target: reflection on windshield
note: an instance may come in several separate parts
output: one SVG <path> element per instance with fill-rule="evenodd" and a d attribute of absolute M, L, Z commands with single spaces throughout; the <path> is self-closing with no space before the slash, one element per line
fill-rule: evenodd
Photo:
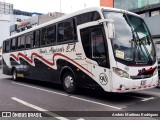
<path fill-rule="evenodd" d="M 154 50 L 152 42 L 147 28 L 145 24 L 142 19 L 137 18 L 139 17 L 130 16 L 132 15 L 127 15 L 128 18 L 133 29 L 134 34 L 136 37 L 137 44 L 136 45 L 136 52 L 137 54 L 139 53 L 141 57 L 139 57 L 139 54 L 138 57 L 136 57 L 135 61 L 137 62 L 141 61 L 139 62 L 144 61 L 153 61 L 154 57 L 154 53 L 156 52 L 153 52 Z M 147 59 L 142 58 L 144 57 Z"/>
<path fill-rule="evenodd" d="M 150 35 L 145 23 L 144 22 L 141 18 L 131 15 L 115 12 L 104 12 L 104 14 L 105 18 L 113 20 L 115 25 L 115 38 L 111 40 L 113 49 L 114 51 L 115 57 L 123 61 L 131 62 L 133 65 L 133 61 L 135 63 L 146 63 L 155 61 L 155 51 L 153 47 L 153 43 L 151 39 Z"/>

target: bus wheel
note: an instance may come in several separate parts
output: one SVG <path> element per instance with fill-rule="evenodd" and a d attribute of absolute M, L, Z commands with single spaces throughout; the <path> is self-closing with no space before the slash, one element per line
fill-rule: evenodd
<path fill-rule="evenodd" d="M 72 94 L 76 92 L 75 78 L 74 78 L 73 74 L 69 73 L 71 72 L 66 72 L 63 76 L 63 87 L 66 92 Z"/>
<path fill-rule="evenodd" d="M 13 69 L 12 74 L 12 78 L 15 82 L 16 81 L 18 80 L 17 75 L 17 71 L 14 69 Z"/>

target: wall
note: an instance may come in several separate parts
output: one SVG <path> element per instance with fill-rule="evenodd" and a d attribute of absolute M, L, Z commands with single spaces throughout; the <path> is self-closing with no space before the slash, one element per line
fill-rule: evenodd
<path fill-rule="evenodd" d="M 100 0 L 100 6 L 113 7 L 114 5 L 114 0 Z"/>
<path fill-rule="evenodd" d="M 39 24 L 38 22 L 39 25 L 47 22 L 60 17 L 64 15 L 64 13 L 56 12 L 52 12 L 54 13 L 47 13 L 49 14 L 39 16 Z"/>
<path fill-rule="evenodd" d="M 128 10 L 131 10 L 139 8 L 146 7 L 150 5 L 154 5 L 160 3 L 160 0 L 114 0 L 114 7 L 117 8 Z"/>
<path fill-rule="evenodd" d="M 2 41 L 5 39 L 7 38 L 5 37 L 9 37 L 10 33 L 9 31 L 10 25 L 10 15 L 8 15 L 0 14 L 0 46 L 2 45 Z"/>
<path fill-rule="evenodd" d="M 160 35 L 160 26 L 159 28 L 160 22 L 160 16 L 151 16 L 153 17 L 148 17 L 144 18 L 144 19 L 146 23 L 149 28 L 150 32 L 151 32 L 152 36 Z M 154 22 L 153 23 L 153 21 L 154 21 Z"/>

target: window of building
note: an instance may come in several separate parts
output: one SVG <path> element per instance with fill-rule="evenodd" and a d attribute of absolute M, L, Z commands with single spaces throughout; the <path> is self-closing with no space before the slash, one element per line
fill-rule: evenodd
<path fill-rule="evenodd" d="M 63 21 L 65 22 L 58 23 L 58 38 L 57 42 L 61 42 L 75 40 L 76 39 L 76 35 L 75 26 L 73 20 L 74 19 L 70 19 L 68 20 Z"/>
<path fill-rule="evenodd" d="M 114 7 L 116 8 L 128 10 L 128 5 L 129 7 L 128 3 L 128 0 L 114 0 Z"/>
<path fill-rule="evenodd" d="M 128 10 L 131 10 L 144 7 L 151 5 L 160 3 L 160 0 L 114 0 L 114 7 L 117 8 Z"/>
<path fill-rule="evenodd" d="M 151 5 L 160 3 L 160 0 L 149 0 L 149 4 Z"/>
<path fill-rule="evenodd" d="M 127 7 L 128 5 L 128 10 L 131 10 L 139 8 L 138 7 L 138 0 L 128 0 L 128 4 Z"/>
<path fill-rule="evenodd" d="M 151 16 L 155 16 L 160 15 L 160 10 L 155 10 L 157 11 L 151 11 Z"/>
<path fill-rule="evenodd" d="M 139 8 L 144 7 L 149 5 L 149 0 L 140 0 L 139 3 L 140 1 Z"/>

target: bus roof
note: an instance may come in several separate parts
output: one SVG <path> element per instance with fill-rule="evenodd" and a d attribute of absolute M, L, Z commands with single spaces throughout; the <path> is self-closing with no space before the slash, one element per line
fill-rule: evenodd
<path fill-rule="evenodd" d="M 26 30 L 19 33 L 17 33 L 7 38 L 6 40 L 9 39 L 19 36 L 26 33 L 31 32 L 40 28 L 47 26 L 51 24 L 53 24 L 60 21 L 73 17 L 77 15 L 79 15 L 87 12 L 96 11 L 101 12 L 102 10 L 111 11 L 124 12 L 138 17 L 140 16 L 136 14 L 125 10 L 115 8 L 105 7 L 88 7 L 90 8 L 86 8 L 75 12 L 69 14 L 65 14 L 65 15 L 56 19 L 54 19 L 50 21 L 34 27 Z"/>

